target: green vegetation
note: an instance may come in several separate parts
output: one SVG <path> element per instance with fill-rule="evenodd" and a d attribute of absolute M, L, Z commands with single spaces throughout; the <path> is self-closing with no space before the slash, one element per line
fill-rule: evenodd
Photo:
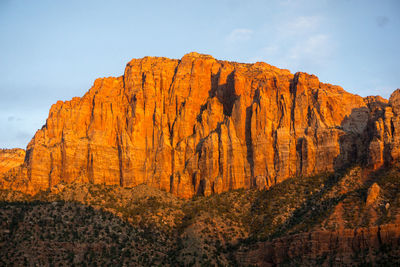
<path fill-rule="evenodd" d="M 8 244 L 0 249 L 0 265 L 55 265 L 62 263 L 69 265 L 108 265 L 112 264 L 170 266 L 224 266 L 237 264 L 237 251 L 245 252 L 255 248 L 258 241 L 269 241 L 292 234 L 317 230 L 332 230 L 365 227 L 394 222 L 400 205 L 400 169 L 395 167 L 373 173 L 366 179 L 360 167 L 353 167 L 345 172 L 321 174 L 316 176 L 291 178 L 266 190 L 237 190 L 207 197 L 196 197 L 190 200 L 181 200 L 170 194 L 142 185 L 132 188 L 87 184 L 60 185 L 57 190 L 41 192 L 33 197 L 14 191 L 0 190 L 0 222 L 2 226 L 0 232 L 0 244 Z M 382 193 L 373 205 L 367 207 L 365 203 L 369 188 L 374 181 L 380 186 Z M 318 265 L 332 260 L 335 255 L 323 255 L 311 263 Z M 391 262 L 396 253 L 386 247 L 385 257 L 378 258 L 384 262 Z M 289 265 L 306 263 L 305 259 L 299 258 L 284 261 Z M 366 256 L 361 251 L 357 258 Z"/>

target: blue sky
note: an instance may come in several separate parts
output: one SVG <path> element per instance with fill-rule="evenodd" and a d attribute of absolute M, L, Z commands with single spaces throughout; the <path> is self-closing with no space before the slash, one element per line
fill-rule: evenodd
<path fill-rule="evenodd" d="M 238 0 L 188 1 L 46 1 L 0 0 L 0 147 L 20 147 L 25 148 L 35 131 L 44 125 L 50 106 L 58 100 L 68 100 L 75 96 L 82 96 L 91 86 L 97 77 L 122 75 L 126 64 L 130 59 L 148 56 L 164 56 L 172 58 L 180 58 L 186 53 L 193 51 L 212 55 L 216 58 L 241 62 L 263 61 L 281 68 L 287 68 L 293 72 L 300 71 L 316 74 L 321 81 L 340 85 L 347 91 L 364 96 L 378 94 L 388 98 L 391 92 L 400 87 L 400 0 L 290 0 L 274 1 Z"/>

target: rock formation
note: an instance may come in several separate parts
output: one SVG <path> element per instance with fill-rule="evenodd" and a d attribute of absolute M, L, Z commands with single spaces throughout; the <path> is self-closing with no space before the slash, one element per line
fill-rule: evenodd
<path fill-rule="evenodd" d="M 307 233 L 302 233 L 277 239 L 271 242 L 261 242 L 253 249 L 247 252 L 237 253 L 237 259 L 241 266 L 279 266 L 284 264 L 289 265 L 301 265 L 309 266 L 313 265 L 320 266 L 354 266 L 357 261 L 364 260 L 364 262 L 359 262 L 360 266 L 367 265 L 371 265 L 371 261 L 381 267 L 380 262 L 384 263 L 384 252 L 389 251 L 393 253 L 392 257 L 400 252 L 399 240 L 400 236 L 400 225 L 396 224 L 388 224 L 386 225 L 366 228 L 352 229 L 347 229 L 339 231 L 318 231 Z"/>
<path fill-rule="evenodd" d="M 381 193 L 381 189 L 377 183 L 373 183 L 373 184 L 368 190 L 366 202 L 366 205 L 369 206 L 375 204 L 379 198 Z"/>
<path fill-rule="evenodd" d="M 25 151 L 22 149 L 15 148 L 17 149 L 0 149 L 0 175 L 7 172 L 8 171 L 23 164 L 25 156 Z"/>
<path fill-rule="evenodd" d="M 82 98 L 76 97 L 69 101 L 59 101 L 51 107 L 46 123 L 35 135 L 27 147 L 24 165 L 10 171 L 0 179 L 1 187 L 15 189 L 31 193 L 54 186 L 61 182 L 68 183 L 73 182 L 114 184 L 129 187 L 144 183 L 186 198 L 199 194 L 207 195 L 238 188 L 269 187 L 289 177 L 335 170 L 356 161 L 362 162 L 377 168 L 398 158 L 400 154 L 400 116 L 400 91 L 396 91 L 388 101 L 378 97 L 363 98 L 346 92 L 340 87 L 320 82 L 316 76 L 299 72 L 293 75 L 287 70 L 279 69 L 265 63 L 245 64 L 217 60 L 210 56 L 190 52 L 180 60 L 164 58 L 148 57 L 130 60 L 122 77 L 97 79 L 91 89 Z"/>

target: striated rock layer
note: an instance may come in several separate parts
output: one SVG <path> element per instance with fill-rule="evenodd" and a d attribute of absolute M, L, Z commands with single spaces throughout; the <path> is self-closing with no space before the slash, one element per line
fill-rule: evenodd
<path fill-rule="evenodd" d="M 361 260 L 360 266 L 368 266 L 374 263 L 378 266 L 390 266 L 385 260 L 384 253 L 392 253 L 391 258 L 400 258 L 395 256 L 400 252 L 400 224 L 388 224 L 374 227 L 354 229 L 346 229 L 339 231 L 318 231 L 307 233 L 302 233 L 281 238 L 271 241 L 258 243 L 254 248 L 249 251 L 242 251 L 237 253 L 236 257 L 241 266 L 279 266 L 285 264 L 289 266 L 356 266 L 356 262 Z"/>
<path fill-rule="evenodd" d="M 0 175 L 9 171 L 9 170 L 19 166 L 23 164 L 25 156 L 25 150 L 17 148 L 13 149 L 0 149 Z"/>
<path fill-rule="evenodd" d="M 97 79 L 91 89 L 81 98 L 77 97 L 65 102 L 59 101 L 51 107 L 46 124 L 35 135 L 27 147 L 27 155 L 23 165 L 10 171 L 1 181 L 2 187 L 16 189 L 31 193 L 51 187 L 61 182 L 73 182 L 114 184 L 129 187 L 144 183 L 173 193 L 185 198 L 198 194 L 208 195 L 238 188 L 268 187 L 294 175 L 305 175 L 334 170 L 356 161 L 361 161 L 377 168 L 398 158 L 400 154 L 399 140 L 400 118 L 400 92 L 396 90 L 389 102 L 379 97 L 364 98 L 345 92 L 341 87 L 321 83 L 316 76 L 303 73 L 292 74 L 287 70 L 278 69 L 265 63 L 245 64 L 215 60 L 212 56 L 191 53 L 179 60 L 149 57 L 131 60 L 127 65 L 122 77 Z"/>

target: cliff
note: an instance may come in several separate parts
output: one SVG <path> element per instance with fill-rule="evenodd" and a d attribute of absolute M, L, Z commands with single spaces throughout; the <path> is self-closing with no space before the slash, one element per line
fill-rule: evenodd
<path fill-rule="evenodd" d="M 395 259 L 400 251 L 399 241 L 400 235 L 400 224 L 388 224 L 382 226 L 366 228 L 352 229 L 347 229 L 339 231 L 317 231 L 308 233 L 304 233 L 280 238 L 270 242 L 264 242 L 257 244 L 255 249 L 244 252 L 237 252 L 237 259 L 241 266 L 279 266 L 284 265 L 291 266 L 295 265 L 308 266 L 351 266 L 358 265 L 362 266 L 366 265 L 377 266 L 391 266 L 390 262 Z M 385 257 L 390 259 L 389 262 Z"/>
<path fill-rule="evenodd" d="M 210 56 L 191 53 L 178 60 L 163 58 L 148 57 L 130 60 L 122 77 L 97 79 L 91 89 L 82 98 L 76 97 L 69 101 L 59 101 L 51 107 L 46 123 L 35 135 L 27 147 L 24 164 L 6 173 L 0 181 L 1 188 L 10 188 L 30 193 L 53 187 L 61 182 L 68 183 L 75 182 L 114 185 L 129 187 L 144 184 L 187 198 L 197 194 L 208 195 L 239 188 L 267 188 L 288 178 L 299 175 L 309 175 L 338 169 L 354 162 L 360 162 L 378 168 L 399 159 L 400 91 L 396 91 L 388 101 L 378 97 L 363 98 L 346 92 L 340 87 L 320 82 L 316 76 L 300 72 L 293 75 L 287 70 L 279 69 L 265 63 L 245 64 L 217 60 Z"/>
<path fill-rule="evenodd" d="M 9 171 L 10 170 L 23 164 L 25 156 L 25 151 L 22 149 L 14 148 L 16 149 L 0 149 L 0 175 Z"/>

